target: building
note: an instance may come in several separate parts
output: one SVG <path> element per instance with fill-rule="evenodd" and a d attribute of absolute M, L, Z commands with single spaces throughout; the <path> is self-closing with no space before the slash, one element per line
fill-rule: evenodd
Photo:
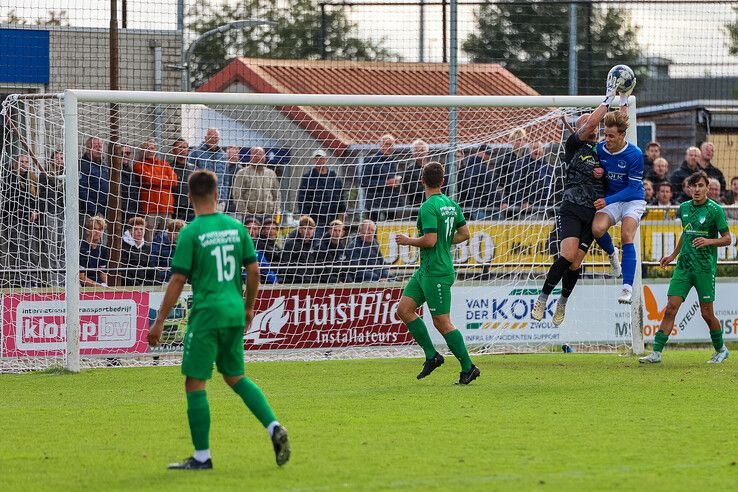
<path fill-rule="evenodd" d="M 649 123 L 653 126 L 655 138 L 661 145 L 661 153 L 670 163 L 672 170 L 681 165 L 686 148 L 708 140 L 715 144 L 715 157 L 712 164 L 721 169 L 727 180 L 734 176 L 738 176 L 738 154 L 735 149 L 738 138 L 738 100 L 709 100 L 699 99 L 695 100 L 653 106 L 639 107 L 636 112 L 639 125 Z"/>
<path fill-rule="evenodd" d="M 330 107 L 305 107 L 257 108 L 251 111 L 222 107 L 219 111 L 291 149 L 292 159 L 287 174 L 291 180 L 285 187 L 296 191 L 300 176 L 308 169 L 314 151 L 320 149 L 329 151 L 344 177 L 350 182 L 361 167 L 364 157 L 376 150 L 379 138 L 386 133 L 394 134 L 399 149 L 407 150 L 413 140 L 420 138 L 426 141 L 438 157 L 445 156 L 449 140 L 448 127 L 449 123 L 448 108 Z M 449 91 L 448 64 L 418 63 L 383 63 L 352 61 L 279 60 L 238 58 L 217 73 L 198 90 L 206 92 L 320 94 L 446 95 Z M 546 113 L 548 109 L 468 108 L 459 111 L 458 145 L 472 147 L 483 143 L 504 144 L 510 131 L 518 126 L 528 125 L 535 116 Z M 459 66 L 459 95 L 538 95 L 535 91 L 507 70 L 496 64 L 468 64 Z M 527 126 L 531 137 L 546 142 L 560 140 L 560 129 L 549 123 Z"/>
<path fill-rule="evenodd" d="M 110 89 L 110 34 L 108 29 L 92 28 L 0 24 L 0 100 L 12 93 L 34 94 L 62 92 L 66 89 Z M 155 30 L 121 29 L 119 33 L 119 90 L 149 90 L 178 91 L 181 86 L 181 73 L 166 67 L 180 63 L 182 43 L 181 33 L 173 30 Z M 155 108 L 121 107 L 120 122 L 120 136 L 122 141 L 138 146 L 144 138 L 154 137 L 161 143 L 168 143 L 179 134 L 181 126 L 179 108 L 164 108 L 157 119 Z M 106 139 L 109 134 L 109 121 L 107 117 L 107 107 L 103 106 L 104 110 L 95 118 L 88 118 L 89 124 L 80 128 L 81 133 L 99 135 Z"/>

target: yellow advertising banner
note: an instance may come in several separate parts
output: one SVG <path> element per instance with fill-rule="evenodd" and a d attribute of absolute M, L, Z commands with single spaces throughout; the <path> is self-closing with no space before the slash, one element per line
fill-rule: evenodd
<path fill-rule="evenodd" d="M 504 266 L 509 264 L 548 265 L 553 260 L 549 250 L 549 236 L 554 223 L 549 221 L 533 221 L 529 222 L 469 222 L 471 237 L 469 241 L 456 246 L 454 253 L 455 263 L 473 265 Z M 417 237 L 417 230 L 414 222 L 398 222 L 394 223 L 378 223 L 377 228 L 377 239 L 387 264 L 395 266 L 414 265 L 418 263 L 419 253 L 417 248 L 406 246 L 399 246 L 396 241 L 396 236 L 401 233 Z M 646 221 L 640 226 L 642 261 L 657 261 L 666 254 L 671 253 L 681 232 L 680 222 L 656 222 Z M 738 260 L 736 241 L 738 234 L 738 224 L 731 224 L 732 244 L 717 251 L 720 260 Z M 607 263 L 604 254 L 594 243 L 585 259 L 585 263 Z M 609 229 L 615 244 L 620 245 L 619 226 Z"/>

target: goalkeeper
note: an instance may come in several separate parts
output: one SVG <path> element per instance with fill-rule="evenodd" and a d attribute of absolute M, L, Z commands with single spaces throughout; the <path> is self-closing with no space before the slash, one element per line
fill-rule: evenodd
<path fill-rule="evenodd" d="M 244 226 L 234 219 L 217 211 L 218 195 L 216 175 L 208 170 L 197 170 L 189 177 L 189 198 L 194 208 L 196 218 L 180 231 L 172 264 L 172 275 L 156 319 L 148 335 L 149 344 L 155 346 L 159 344 L 164 322 L 178 300 L 187 278 L 191 279 L 193 304 L 185 337 L 181 372 L 186 376 L 185 384 L 188 420 L 195 451 L 194 455 L 183 462 L 169 465 L 169 469 L 200 470 L 212 468 L 209 445 L 210 411 L 205 389 L 206 381 L 211 378 L 214 361 L 225 381 L 241 399 L 267 430 L 274 446 L 277 464 L 281 466 L 289 460 L 290 449 L 286 430 L 279 423 L 259 387 L 244 375 L 244 354 L 243 339 L 244 329 L 253 318 L 254 304 L 259 284 L 259 270 L 253 243 Z M 247 269 L 245 299 L 242 286 L 242 266 Z"/>
<path fill-rule="evenodd" d="M 426 199 L 421 206 L 416 226 L 421 237 L 413 238 L 403 234 L 397 235 L 397 244 L 420 247 L 420 267 L 413 275 L 404 290 L 398 308 L 398 314 L 415 340 L 423 349 L 426 359 L 417 379 L 423 379 L 445 362 L 443 356 L 436 351 L 422 318 L 416 314 L 419 307 L 426 302 L 431 313 L 434 326 L 443 336 L 451 351 L 461 364 L 461 371 L 458 384 L 467 385 L 479 376 L 481 372 L 471 361 L 462 335 L 450 320 L 451 296 L 451 287 L 455 279 L 451 250 L 452 245 L 468 240 L 470 233 L 459 204 L 440 192 L 444 181 L 444 168 L 440 163 L 430 162 L 423 167 L 421 177 Z"/>
<path fill-rule="evenodd" d="M 594 202 L 604 196 L 603 170 L 599 163 L 596 148 L 600 122 L 609 109 L 615 93 L 615 84 L 608 84 L 606 96 L 602 103 L 593 113 L 581 115 L 576 122 L 575 129 L 565 142 L 565 153 L 566 175 L 562 201 L 557 214 L 557 228 L 561 239 L 560 254 L 549 268 L 541 293 L 535 303 L 532 312 L 533 319 L 541 321 L 545 314 L 549 296 L 560 280 L 562 283 L 562 294 L 557 303 L 552 322 L 557 326 L 563 323 L 567 301 L 577 282 L 581 271 L 581 263 L 593 241 L 592 224 L 595 214 Z"/>

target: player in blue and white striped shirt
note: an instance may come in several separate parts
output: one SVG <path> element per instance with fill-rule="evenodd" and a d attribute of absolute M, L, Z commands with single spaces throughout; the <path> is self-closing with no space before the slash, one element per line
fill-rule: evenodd
<path fill-rule="evenodd" d="M 637 146 L 626 141 L 625 136 L 629 125 L 627 110 L 627 95 L 621 95 L 620 111 L 608 113 L 604 118 L 605 132 L 605 140 L 597 145 L 597 150 L 601 165 L 605 171 L 606 185 L 605 198 L 596 200 L 594 205 L 597 210 L 592 227 L 593 233 L 598 243 L 611 257 L 611 261 L 617 263 L 617 254 L 607 229 L 621 221 L 621 230 L 623 290 L 618 300 L 621 304 L 631 303 L 632 287 L 637 263 L 635 247 L 633 241 L 641 218 L 645 210 L 644 190 L 643 183 L 644 161 L 643 154 Z"/>

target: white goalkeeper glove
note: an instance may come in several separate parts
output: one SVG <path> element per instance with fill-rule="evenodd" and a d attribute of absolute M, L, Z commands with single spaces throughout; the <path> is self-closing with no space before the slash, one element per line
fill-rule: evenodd
<path fill-rule="evenodd" d="M 617 87 L 617 83 L 616 79 L 612 77 L 608 77 L 606 83 L 606 96 L 602 103 L 609 108 L 613 101 L 616 94 Z"/>

